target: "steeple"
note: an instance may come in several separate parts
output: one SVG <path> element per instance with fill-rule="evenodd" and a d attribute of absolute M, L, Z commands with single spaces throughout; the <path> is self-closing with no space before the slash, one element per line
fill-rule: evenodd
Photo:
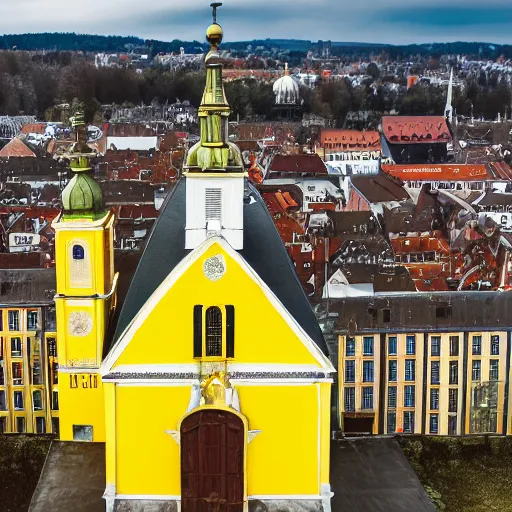
<path fill-rule="evenodd" d="M 61 194 L 64 213 L 64 219 L 71 217 L 74 218 L 95 218 L 105 215 L 101 188 L 91 175 L 92 165 L 92 161 L 97 155 L 91 150 L 87 144 L 87 126 L 85 122 L 84 113 L 79 111 L 70 119 L 74 131 L 75 141 L 70 147 L 63 157 L 70 162 L 70 167 L 74 175 Z"/>
<path fill-rule="evenodd" d="M 217 22 L 217 9 L 222 3 L 211 3 L 213 10 L 213 22 L 206 31 L 206 37 L 210 45 L 210 49 L 205 59 L 206 73 L 206 84 L 198 114 L 200 125 L 200 141 L 190 149 L 187 157 L 186 166 L 187 170 L 194 170 L 215 172 L 220 171 L 243 172 L 243 162 L 238 147 L 228 141 L 228 122 L 231 111 L 225 95 L 222 76 L 222 66 L 219 49 L 223 36 L 223 30 Z"/>
<path fill-rule="evenodd" d="M 445 108 L 445 115 L 450 123 L 452 122 L 453 118 L 453 108 L 452 104 L 453 98 L 453 68 L 451 68 L 447 96 L 447 100 Z"/>

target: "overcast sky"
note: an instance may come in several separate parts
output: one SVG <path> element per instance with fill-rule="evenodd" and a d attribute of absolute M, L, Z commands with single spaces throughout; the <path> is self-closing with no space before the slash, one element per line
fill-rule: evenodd
<path fill-rule="evenodd" d="M 224 29 L 226 41 L 252 40 L 258 38 L 285 38 L 401 44 L 417 42 L 480 41 L 512 44 L 512 0 L 226 0 L 219 11 L 218 20 Z M 72 32 L 102 34 L 128 35 L 165 40 L 204 40 L 204 29 L 211 19 L 210 0 L 89 0 L 85 1 L 53 0 L 24 0 L 22 10 L 18 1 L 0 0 L 0 33 L 49 32 Z"/>

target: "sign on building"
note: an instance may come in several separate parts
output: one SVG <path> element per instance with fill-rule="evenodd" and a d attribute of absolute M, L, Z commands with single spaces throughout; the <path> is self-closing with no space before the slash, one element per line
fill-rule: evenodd
<path fill-rule="evenodd" d="M 33 233 L 9 233 L 9 252 L 26 252 L 31 251 L 33 247 L 39 246 L 41 239 L 40 235 Z"/>

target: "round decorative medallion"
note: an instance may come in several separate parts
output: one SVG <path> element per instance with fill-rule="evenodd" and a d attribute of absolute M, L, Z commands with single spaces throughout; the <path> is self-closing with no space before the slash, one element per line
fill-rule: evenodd
<path fill-rule="evenodd" d="M 226 270 L 226 266 L 225 261 L 223 256 L 221 254 L 208 258 L 204 263 L 203 267 L 203 271 L 205 275 L 208 279 L 212 281 L 216 281 L 223 277 Z"/>
<path fill-rule="evenodd" d="M 83 311 L 77 311 L 70 314 L 68 318 L 68 330 L 71 335 L 83 337 L 88 335 L 91 331 L 93 326 L 93 322 L 91 316 L 87 312 Z"/>

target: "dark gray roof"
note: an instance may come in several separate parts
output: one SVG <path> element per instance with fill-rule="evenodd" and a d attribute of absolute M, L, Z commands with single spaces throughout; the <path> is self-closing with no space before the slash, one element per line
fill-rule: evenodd
<path fill-rule="evenodd" d="M 102 498 L 105 488 L 105 443 L 63 442 L 54 441 L 48 454 L 39 482 L 33 495 L 29 508 L 29 512 L 105 512 L 105 503 Z"/>
<path fill-rule="evenodd" d="M 374 439 L 361 439 L 333 442 L 331 446 L 331 487 L 334 494 L 331 505 L 333 512 L 436 512 L 436 508 L 429 498 L 412 468 L 395 439 L 389 438 Z"/>
<path fill-rule="evenodd" d="M 324 333 L 348 334 L 390 332 L 433 332 L 510 330 L 510 311 L 512 311 L 512 293 L 508 292 L 446 291 L 447 292 L 386 294 L 369 297 L 346 298 L 322 300 L 316 301 L 314 308 L 320 321 L 324 326 Z M 389 310 L 389 321 L 385 321 L 384 310 Z"/>
<path fill-rule="evenodd" d="M 0 269 L 0 305 L 46 305 L 53 304 L 56 288 L 56 278 L 55 269 L 35 268 L 37 269 Z"/>
<path fill-rule="evenodd" d="M 287 310 L 324 353 L 328 354 L 327 347 L 315 316 L 291 261 L 262 198 L 254 187 L 247 183 L 246 194 L 252 196 L 252 201 L 248 200 L 244 202 L 244 249 L 238 252 L 273 292 Z M 136 271 L 118 321 L 114 341 L 118 339 L 121 334 L 149 298 L 166 277 L 189 252 L 185 250 L 186 192 L 186 181 L 182 179 L 167 197 L 149 237 L 139 265 Z"/>

